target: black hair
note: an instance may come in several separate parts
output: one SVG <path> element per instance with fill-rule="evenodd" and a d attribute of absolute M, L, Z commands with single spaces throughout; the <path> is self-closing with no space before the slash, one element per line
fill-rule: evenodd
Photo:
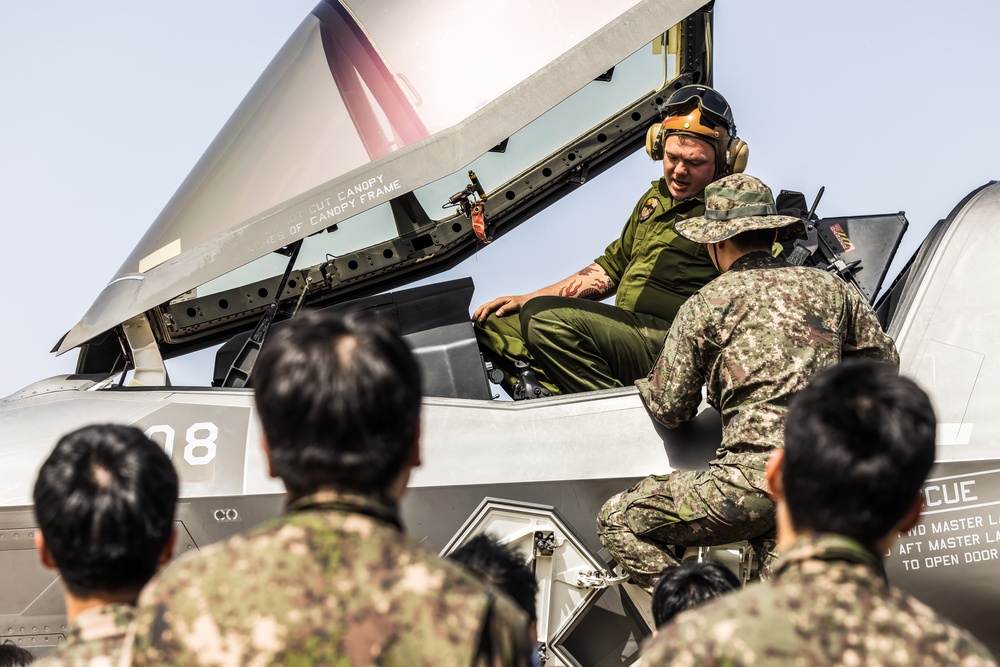
<path fill-rule="evenodd" d="M 0 646 L 0 667 L 24 667 L 28 665 L 33 661 L 34 657 L 30 651 L 13 643 L 9 640 L 5 640 Z"/>
<path fill-rule="evenodd" d="M 701 562 L 688 562 L 678 566 L 666 568 L 654 588 L 652 600 L 652 611 L 655 623 L 658 628 L 669 622 L 678 614 L 740 587 L 739 579 L 728 567 L 717 561 L 708 560 Z"/>
<path fill-rule="evenodd" d="M 518 554 L 487 534 L 479 534 L 448 556 L 452 560 L 462 564 L 487 583 L 509 596 L 526 612 L 531 620 L 536 620 L 536 599 L 538 584 L 533 572 L 527 567 L 524 559 Z"/>
<path fill-rule="evenodd" d="M 934 462 L 936 421 L 929 397 L 912 381 L 899 375 L 894 367 L 872 361 L 852 361 L 825 370 L 792 399 L 785 427 L 785 450 L 782 485 L 794 529 L 838 533 L 872 546 L 894 528 L 911 506 Z"/>
<path fill-rule="evenodd" d="M 418 365 L 404 341 L 382 320 L 362 312 L 346 316 L 310 311 L 290 321 L 265 344 L 254 367 L 255 402 L 270 452 L 272 466 L 294 498 L 327 488 L 367 492 L 384 490 L 405 466 L 418 432 L 422 385 Z"/>
<path fill-rule="evenodd" d="M 776 237 L 776 229 L 772 228 L 764 228 L 745 231 L 733 236 L 728 239 L 735 249 L 744 253 L 759 250 L 763 250 L 770 251 L 773 243 Z"/>
<path fill-rule="evenodd" d="M 34 488 L 34 510 L 45 542 L 69 591 L 78 597 L 111 592 L 137 593 L 156 572 L 159 559 L 171 536 L 178 493 L 178 477 L 168 457 L 159 446 L 134 427 L 111 424 L 86 426 L 62 437 L 41 467 Z"/>

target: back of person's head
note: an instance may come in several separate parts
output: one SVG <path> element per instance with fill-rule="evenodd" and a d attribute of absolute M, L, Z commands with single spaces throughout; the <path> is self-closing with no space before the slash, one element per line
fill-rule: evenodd
<path fill-rule="evenodd" d="M 654 588 L 652 600 L 652 612 L 657 629 L 672 620 L 676 615 L 741 587 L 739 580 L 731 570 L 720 562 L 708 560 L 701 562 L 687 562 L 679 566 L 666 568 Z"/>
<path fill-rule="evenodd" d="M 894 367 L 870 361 L 846 362 L 821 373 L 792 400 L 785 427 L 785 451 L 781 482 L 792 524 L 797 531 L 830 532 L 848 536 L 870 546 L 892 530 L 912 506 L 934 462 L 936 422 L 930 399 L 914 382 L 898 375 Z"/>
<path fill-rule="evenodd" d="M 538 584 L 533 572 L 527 567 L 524 559 L 518 554 L 487 534 L 479 534 L 448 556 L 450 559 L 465 566 L 480 578 L 513 599 L 528 615 L 530 620 L 536 620 L 536 599 Z"/>
<path fill-rule="evenodd" d="M 362 312 L 345 317 L 321 312 L 304 313 L 274 333 L 264 346 L 254 367 L 255 402 L 270 454 L 271 467 L 293 496 L 301 496 L 326 488 L 363 492 L 381 491 L 388 487 L 406 465 L 418 433 L 421 396 L 420 372 L 416 362 L 405 342 L 384 321 Z"/>
<path fill-rule="evenodd" d="M 735 248 L 741 252 L 748 253 L 754 251 L 770 251 L 773 244 L 776 238 L 776 229 L 755 229 L 742 232 L 730 238 L 729 240 Z"/>
<path fill-rule="evenodd" d="M 156 572 L 161 556 L 172 536 L 174 515 L 178 494 L 178 477 L 168 457 L 159 446 L 134 427 L 107 424 L 84 427 L 63 436 L 41 467 L 34 489 L 35 512 L 46 549 L 53 559 L 69 591 L 77 597 L 113 592 L 138 592 Z"/>
<path fill-rule="evenodd" d="M 8 640 L 0 644 L 0 667 L 24 667 L 30 664 L 33 660 L 33 656 L 28 650 L 16 645 Z"/>

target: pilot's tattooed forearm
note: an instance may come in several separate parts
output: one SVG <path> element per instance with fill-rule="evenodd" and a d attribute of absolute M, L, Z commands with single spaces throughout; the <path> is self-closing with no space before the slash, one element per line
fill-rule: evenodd
<path fill-rule="evenodd" d="M 609 280 L 604 280 L 596 277 L 587 288 L 582 289 L 578 295 L 578 298 L 582 298 L 594 300 L 602 300 L 613 286 L 613 282 Z"/>
<path fill-rule="evenodd" d="M 565 285 L 559 291 L 559 296 L 585 298 L 598 300 L 602 298 L 614 287 L 614 283 L 606 277 L 600 267 L 588 266 L 579 272 Z"/>
<path fill-rule="evenodd" d="M 582 285 L 581 281 L 575 280 L 564 286 L 559 290 L 559 296 L 567 296 L 572 297 L 576 296 L 578 291 Z"/>

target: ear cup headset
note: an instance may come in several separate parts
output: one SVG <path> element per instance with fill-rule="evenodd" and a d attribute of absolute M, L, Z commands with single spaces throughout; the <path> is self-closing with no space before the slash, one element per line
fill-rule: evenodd
<path fill-rule="evenodd" d="M 716 177 L 737 173 L 742 173 L 745 169 L 749 153 L 748 145 L 736 135 L 736 128 L 728 102 L 715 90 L 706 86 L 690 85 L 678 89 L 666 101 L 663 107 L 665 119 L 649 128 L 646 138 L 646 151 L 653 160 L 662 160 L 666 137 L 673 133 L 690 135 L 708 141 L 714 146 L 716 157 Z"/>

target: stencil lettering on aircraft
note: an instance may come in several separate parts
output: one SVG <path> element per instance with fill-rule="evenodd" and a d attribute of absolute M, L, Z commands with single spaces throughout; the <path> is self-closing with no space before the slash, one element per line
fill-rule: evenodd
<path fill-rule="evenodd" d="M 354 210 L 369 207 L 379 200 L 392 198 L 393 194 L 403 189 L 398 178 L 387 182 L 383 174 L 379 174 L 355 183 L 333 195 L 318 199 L 294 210 L 280 214 L 284 222 L 283 228 L 273 229 L 265 235 L 266 245 L 285 245 L 305 231 L 309 234 L 315 233 L 317 227 L 324 228 L 331 226 L 335 220 Z"/>
<path fill-rule="evenodd" d="M 900 535 L 896 544 L 885 554 L 888 567 L 904 573 L 949 568 L 963 569 L 988 562 L 992 572 L 1000 558 L 1000 469 L 986 470 L 931 478 L 923 485 L 924 509 L 920 524 Z"/>
<path fill-rule="evenodd" d="M 173 462 L 186 491 L 202 491 L 211 488 L 211 495 L 242 493 L 247 440 L 251 412 L 249 407 L 178 404 L 169 404 L 156 410 L 133 424 L 161 446 Z"/>

